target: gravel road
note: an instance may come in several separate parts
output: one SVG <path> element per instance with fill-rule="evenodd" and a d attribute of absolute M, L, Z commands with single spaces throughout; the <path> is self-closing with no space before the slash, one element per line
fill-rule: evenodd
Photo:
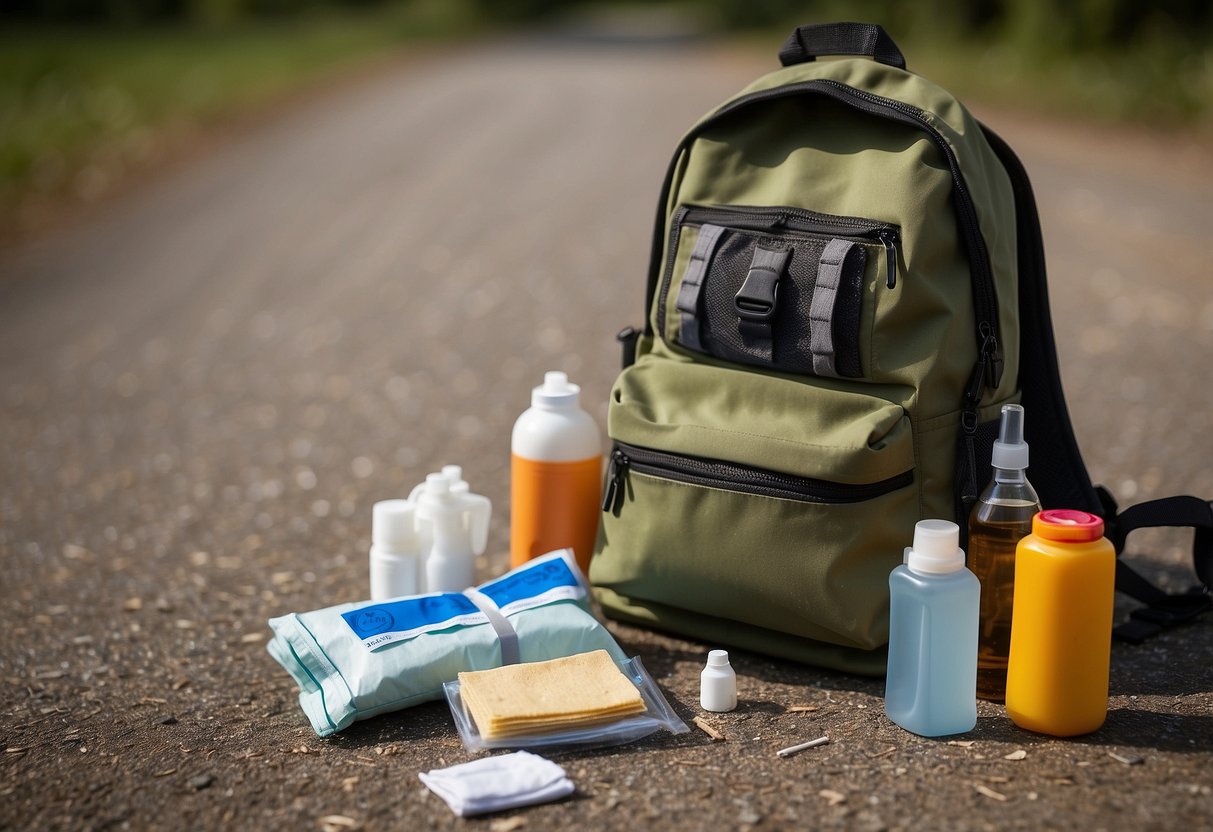
<path fill-rule="evenodd" d="M 509 429 L 545 369 L 563 368 L 579 383 L 600 424 L 619 358 L 612 334 L 640 318 L 652 209 L 669 150 L 693 119 L 775 62 L 704 45 L 652 47 L 545 39 L 485 44 L 389 69 L 308 102 L 112 202 L 103 213 L 0 254 L 0 752 L 0 828 L 420 829 L 463 825 L 419 785 L 416 772 L 468 760 L 439 704 L 361 723 L 329 741 L 315 738 L 297 706 L 293 684 L 265 653 L 266 618 L 365 597 L 371 503 L 401 494 L 442 463 L 456 462 L 496 506 L 484 578 L 506 565 Z M 743 706 L 711 720 L 727 738 L 716 743 L 699 730 L 605 751 L 556 754 L 579 788 L 570 801 L 478 822 L 476 829 L 916 828 L 1211 828 L 1213 820 L 1213 621 L 1206 620 L 1138 647 L 1114 646 L 1111 715 L 1101 732 L 1067 742 L 1017 731 L 999 707 L 982 702 L 977 730 L 959 742 L 921 740 L 885 721 L 879 683 L 735 652 Z M 1126 504 L 1175 492 L 1213 496 L 1213 298 L 1206 273 L 1213 222 L 1213 163 L 1207 149 L 1175 137 L 1075 126 L 974 108 L 1020 152 L 1037 185 L 1051 266 L 1053 308 L 1072 415 L 1093 474 Z M 629 653 L 640 653 L 683 719 L 694 718 L 705 645 L 613 626 Z M 1191 582 L 1184 534 L 1142 535 L 1144 569 L 1176 589 Z M 823 733 L 832 743 L 784 760 L 773 751 Z"/>

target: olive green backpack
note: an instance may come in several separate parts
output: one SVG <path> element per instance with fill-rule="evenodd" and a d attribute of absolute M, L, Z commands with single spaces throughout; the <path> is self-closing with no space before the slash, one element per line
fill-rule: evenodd
<path fill-rule="evenodd" d="M 624 330 L 625 367 L 610 393 L 608 430 L 614 445 L 607 472 L 601 529 L 589 577 L 608 616 L 724 644 L 860 673 L 883 673 L 888 623 L 888 580 L 920 518 L 962 519 L 989 475 L 990 453 L 1003 403 L 1023 402 L 1034 456 L 1030 476 L 1046 506 L 1082 508 L 1115 520 L 1115 506 L 1103 503 L 1080 458 L 1059 384 L 1037 217 L 1028 179 L 1011 151 L 945 90 L 906 70 L 902 54 L 880 26 L 846 23 L 798 28 L 779 55 L 784 68 L 763 77 L 696 123 L 678 145 L 661 192 L 646 296 L 647 320 L 643 332 Z M 825 55 L 864 56 L 818 62 Z"/>

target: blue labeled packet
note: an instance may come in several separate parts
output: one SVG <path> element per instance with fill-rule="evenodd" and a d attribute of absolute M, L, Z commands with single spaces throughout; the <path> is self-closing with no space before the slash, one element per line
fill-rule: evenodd
<path fill-rule="evenodd" d="M 589 609 L 588 586 L 569 549 L 545 555 L 467 593 L 435 593 L 386 601 L 344 604 L 302 614 L 291 614 L 269 620 L 274 636 L 267 649 L 292 676 L 300 687 L 299 701 L 318 736 L 328 736 L 361 719 L 443 698 L 443 684 L 462 672 L 502 666 L 504 659 L 525 662 L 542 661 L 603 648 L 620 664 L 627 659 L 622 650 Z"/>

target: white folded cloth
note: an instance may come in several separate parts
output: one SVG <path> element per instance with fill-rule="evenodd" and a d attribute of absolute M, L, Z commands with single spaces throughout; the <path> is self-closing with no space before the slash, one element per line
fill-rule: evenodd
<path fill-rule="evenodd" d="M 540 756 L 523 751 L 488 757 L 442 769 L 419 773 L 419 777 L 426 786 L 445 801 L 456 814 L 462 817 L 557 800 L 573 793 L 575 786 L 560 766 Z"/>

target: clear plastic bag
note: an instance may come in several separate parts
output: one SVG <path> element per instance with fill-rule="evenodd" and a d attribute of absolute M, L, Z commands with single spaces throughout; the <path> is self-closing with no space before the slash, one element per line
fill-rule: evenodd
<path fill-rule="evenodd" d="M 464 747 L 470 751 L 516 748 L 535 748 L 565 746 L 604 747 L 629 743 L 662 729 L 674 734 L 686 733 L 690 729 L 674 712 L 656 684 L 645 668 L 639 657 L 632 657 L 619 665 L 621 671 L 637 688 L 646 706 L 645 712 L 605 724 L 568 730 L 487 740 L 482 737 L 474 721 L 462 703 L 459 680 L 444 683 L 444 693 Z"/>

